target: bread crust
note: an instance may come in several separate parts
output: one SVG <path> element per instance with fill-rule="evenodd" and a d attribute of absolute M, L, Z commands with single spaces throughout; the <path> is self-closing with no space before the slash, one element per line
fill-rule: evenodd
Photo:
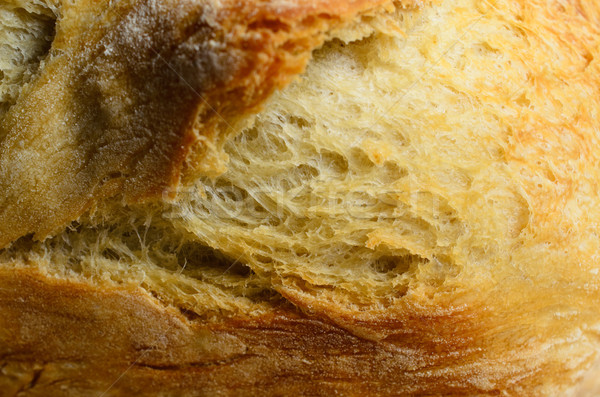
<path fill-rule="evenodd" d="M 296 75 L 303 71 L 313 49 L 323 43 L 326 32 L 352 20 L 359 14 L 390 2 L 386 0 L 272 2 L 252 1 L 248 2 L 169 0 L 103 2 L 99 9 L 96 1 L 80 0 L 62 4 L 56 37 L 38 78 L 24 90 L 0 123 L 0 189 L 5 193 L 0 198 L 0 248 L 29 232 L 41 239 L 65 226 L 105 198 L 117 196 L 130 203 L 173 196 L 182 176 L 213 175 L 223 172 L 225 161 L 220 151 L 223 142 L 235 133 L 247 116 L 256 112 L 275 89 L 283 87 Z"/>
<path fill-rule="evenodd" d="M 452 340 L 432 339 L 430 344 L 420 343 L 418 338 L 377 342 L 364 339 L 329 323 L 302 313 L 290 306 L 283 305 L 257 317 L 239 316 L 212 322 L 199 319 L 163 304 L 143 289 L 112 284 L 96 285 L 74 279 L 59 279 L 32 268 L 0 269 L 0 313 L 0 396 L 86 396 L 93 393 L 107 396 L 140 395 L 212 396 L 217 395 L 382 395 L 506 395 L 535 396 L 540 394 L 557 395 L 560 390 L 552 385 L 566 375 L 549 367 L 519 368 L 514 359 L 495 352 L 495 358 L 470 363 L 469 357 L 480 348 L 461 343 L 457 336 Z M 483 330 L 474 327 L 464 340 L 485 337 Z M 431 318 L 415 319 L 429 328 L 437 327 Z M 470 313 L 476 318 L 482 313 Z"/>

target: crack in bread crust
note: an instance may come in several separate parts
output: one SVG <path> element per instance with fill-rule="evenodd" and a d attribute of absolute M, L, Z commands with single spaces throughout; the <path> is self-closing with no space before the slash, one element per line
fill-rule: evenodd
<path fill-rule="evenodd" d="M 95 1 L 81 0 L 63 3 L 51 56 L 37 79 L 22 92 L 17 102 L 2 119 L 0 126 L 0 189 L 5 193 L 0 199 L 0 248 L 29 232 L 41 239 L 61 229 L 107 197 L 119 196 L 129 203 L 172 196 L 183 171 L 189 176 L 218 174 L 224 170 L 225 159 L 220 149 L 225 139 L 235 133 L 247 115 L 256 112 L 275 89 L 282 87 L 303 70 L 312 50 L 323 42 L 327 31 L 351 20 L 358 14 L 386 2 L 382 0 L 359 0 L 348 2 L 312 1 L 292 2 L 244 2 L 242 8 L 234 1 L 218 2 L 182 0 L 121 1 L 114 5 L 104 4 L 101 13 Z"/>

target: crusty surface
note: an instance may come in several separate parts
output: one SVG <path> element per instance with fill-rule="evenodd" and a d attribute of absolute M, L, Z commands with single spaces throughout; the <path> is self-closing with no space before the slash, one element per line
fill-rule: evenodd
<path fill-rule="evenodd" d="M 208 324 L 189 319 L 171 308 L 166 308 L 142 290 L 91 285 L 84 283 L 54 280 L 33 271 L 3 271 L 0 275 L 0 307 L 2 311 L 0 340 L 1 396 L 88 396 L 94 393 L 105 396 L 118 395 L 330 395 L 335 392 L 347 395 L 417 395 L 430 394 L 459 395 L 480 392 L 491 395 L 500 394 L 498 389 L 478 390 L 464 374 L 454 371 L 431 371 L 432 365 L 443 353 L 424 355 L 415 348 L 400 349 L 392 344 L 367 341 L 319 320 L 308 318 L 289 307 L 274 308 L 272 312 L 257 318 L 239 318 Z"/>
<path fill-rule="evenodd" d="M 368 13 L 324 34 L 328 39 L 299 78 L 265 102 L 264 109 L 216 153 L 229 160 L 222 174 L 203 176 L 191 172 L 184 185 L 167 193 L 164 201 L 123 206 L 120 200 L 108 201 L 44 242 L 22 237 L 0 253 L 6 279 L 6 313 L 35 310 L 31 326 L 12 314 L 6 325 L 27 335 L 33 329 L 62 340 L 52 324 L 68 325 L 53 317 L 43 324 L 35 323 L 47 310 L 42 303 L 80 290 L 77 300 L 52 304 L 64 312 L 97 310 L 121 314 L 106 321 L 106 328 L 121 327 L 127 304 L 165 316 L 155 326 L 136 319 L 114 342 L 79 349 L 85 356 L 108 345 L 124 352 L 115 367 L 127 369 L 137 356 L 129 352 L 138 333 L 155 332 L 148 347 L 168 353 L 142 369 L 134 364 L 123 378 L 122 393 L 147 385 L 157 392 L 233 393 L 234 387 L 249 394 L 318 394 L 345 393 L 402 394 L 559 395 L 572 389 L 597 358 L 600 321 L 596 308 L 600 299 L 597 226 L 600 222 L 598 149 L 600 6 L 597 2 L 522 0 L 497 1 L 453 0 L 412 7 L 388 7 L 377 13 Z M 177 363 L 214 361 L 213 353 L 229 364 L 220 336 L 236 338 L 259 356 L 243 357 L 213 375 L 189 377 L 214 365 L 181 365 Z M 203 341 L 206 328 L 218 339 L 208 339 L 203 348 L 163 349 L 171 335 L 162 324 L 175 322 L 195 341 Z M 31 358 L 39 353 L 34 342 L 24 350 L 22 362 L 9 365 L 16 374 L 35 373 Z M 208 166 L 214 157 L 201 150 L 183 162 L 183 173 Z M 105 365 L 84 359 L 99 379 L 114 378 Z M 283 354 L 284 344 L 297 342 L 297 350 Z M 63 377 L 77 383 L 85 377 L 79 373 Z M 58 345 L 46 353 L 60 356 Z M 124 184 L 114 189 L 127 195 Z M 81 325 L 81 335 L 92 333 Z M 340 341 L 333 350 L 328 341 Z"/>
<path fill-rule="evenodd" d="M 434 378 L 425 387 L 417 380 L 425 375 L 410 365 L 415 351 L 398 349 L 390 344 L 379 344 L 358 338 L 336 327 L 302 315 L 290 305 L 274 309 L 269 313 L 257 318 L 238 318 L 207 324 L 187 318 L 172 308 L 167 308 L 141 289 L 95 286 L 80 282 L 52 280 L 44 275 L 28 270 L 4 271 L 0 275 L 0 308 L 2 312 L 0 340 L 0 364 L 3 376 L 0 380 L 2 396 L 86 396 L 93 392 L 104 395 L 188 395 L 326 395 L 335 392 L 363 396 L 365 392 L 390 394 L 436 390 Z M 439 375 L 440 390 L 449 391 L 445 383 L 451 380 L 458 383 L 451 389 L 458 393 L 470 389 L 459 374 Z"/>
<path fill-rule="evenodd" d="M 289 305 L 278 306 L 258 318 L 238 317 L 210 323 L 199 321 L 192 315 L 165 306 L 142 289 L 89 284 L 71 280 L 57 280 L 35 271 L 2 269 L 0 273 L 0 363 L 0 396 L 125 396 L 129 395 L 194 396 L 231 396 L 300 395 L 327 396 L 334 394 L 353 396 L 376 395 L 501 395 L 538 396 L 521 387 L 528 382 L 535 383 L 557 377 L 559 373 L 531 373 L 516 380 L 514 372 L 506 371 L 496 388 L 480 387 L 474 382 L 472 371 L 449 371 L 437 366 L 453 348 L 438 342 L 437 350 L 424 351 L 415 346 L 399 347 L 392 343 L 367 341 L 330 324 L 303 314 Z M 583 390 L 572 390 L 578 396 L 590 396 L 597 384 L 592 375 Z M 483 377 L 492 368 L 509 364 L 498 359 L 489 359 L 480 370 Z M 545 394 L 556 396 L 556 390 L 547 388 Z"/>

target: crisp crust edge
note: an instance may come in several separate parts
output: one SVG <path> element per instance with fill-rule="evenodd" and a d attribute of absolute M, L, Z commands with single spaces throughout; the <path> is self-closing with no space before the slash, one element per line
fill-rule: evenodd
<path fill-rule="evenodd" d="M 438 351 L 414 350 L 409 344 L 380 342 L 363 339 L 329 323 L 302 313 L 290 306 L 274 308 L 272 312 L 253 318 L 241 316 L 213 321 L 187 316 L 176 308 L 163 304 L 140 287 L 93 283 L 72 279 L 60 279 L 33 268 L 0 269 L 0 395 L 7 396 L 81 396 L 97 393 L 105 396 L 136 395 L 324 395 L 339 393 L 346 395 L 495 395 L 505 393 L 524 396 L 546 394 L 551 385 L 541 383 L 538 371 L 524 373 L 512 362 L 499 362 L 453 363 L 454 370 L 437 371 L 435 367 L 451 363 L 434 363 Z M 548 376 L 555 385 L 564 380 L 549 367 Z M 493 384 L 479 381 L 475 378 L 493 380 Z"/>

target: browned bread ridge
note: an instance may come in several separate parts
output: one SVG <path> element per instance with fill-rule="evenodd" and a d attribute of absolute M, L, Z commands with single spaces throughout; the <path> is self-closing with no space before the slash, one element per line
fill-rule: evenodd
<path fill-rule="evenodd" d="M 592 367 L 600 349 L 599 212 L 600 2 L 569 0 L 463 0 L 420 2 L 348 1 L 231 1 L 165 0 L 117 2 L 11 0 L 0 5 L 0 64 L 0 235 L 0 393 L 8 396 L 169 395 L 476 395 L 553 396 L 575 394 Z"/>

